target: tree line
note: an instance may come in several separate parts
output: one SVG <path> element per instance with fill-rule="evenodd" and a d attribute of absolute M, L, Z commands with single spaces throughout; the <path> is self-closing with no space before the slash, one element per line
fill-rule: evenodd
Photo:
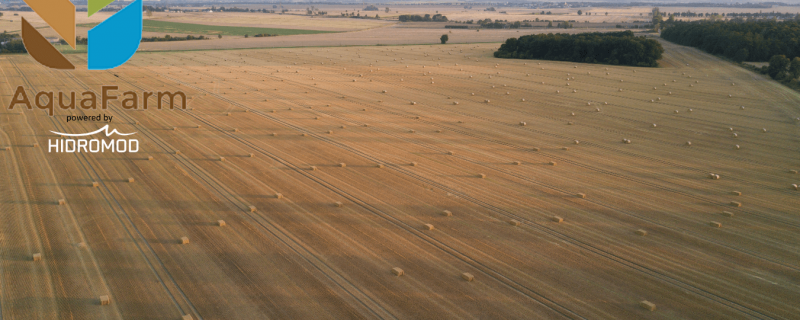
<path fill-rule="evenodd" d="M 685 12 L 675 12 L 671 13 L 667 12 L 663 13 L 669 16 L 682 17 L 709 17 L 716 16 L 734 18 L 748 18 L 752 19 L 759 18 L 795 19 L 799 14 L 788 12 L 783 13 L 779 12 L 748 12 L 734 13 L 736 12 L 726 13 L 708 12 L 702 13 L 687 11 Z"/>
<path fill-rule="evenodd" d="M 711 54 L 722 55 L 737 62 L 748 61 L 767 61 L 776 55 L 783 55 L 790 59 L 800 56 L 800 21 L 785 21 L 781 22 L 773 21 L 719 21 L 713 22 L 702 21 L 698 22 L 678 22 L 670 23 L 661 33 L 662 38 L 674 43 L 698 48 Z"/>
<path fill-rule="evenodd" d="M 398 17 L 399 21 L 404 22 L 410 21 L 419 22 L 419 21 L 428 22 L 432 21 L 437 22 L 446 22 L 448 21 L 447 17 L 441 14 L 436 14 L 432 16 L 429 14 L 425 14 L 424 16 L 416 15 L 401 15 Z"/>
<path fill-rule="evenodd" d="M 506 20 L 497 20 L 493 21 L 488 18 L 484 20 L 478 20 L 477 22 L 482 28 L 491 29 L 518 29 L 524 27 L 529 28 L 533 26 L 528 22 L 523 22 L 517 21 L 510 23 Z M 466 23 L 470 24 L 473 22 L 469 21 Z"/>
<path fill-rule="evenodd" d="M 623 32 L 564 34 L 546 34 L 528 35 L 518 38 L 510 38 L 493 54 L 496 58 L 536 59 L 593 63 L 650 67 L 657 67 L 657 60 L 661 59 L 664 49 L 657 41 L 643 37 L 637 37 L 630 31 Z"/>

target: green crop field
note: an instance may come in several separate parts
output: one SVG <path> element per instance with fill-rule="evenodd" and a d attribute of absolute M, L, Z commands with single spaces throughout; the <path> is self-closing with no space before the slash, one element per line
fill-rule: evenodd
<path fill-rule="evenodd" d="M 143 31 L 152 32 L 201 35 L 220 35 L 241 36 L 248 35 L 252 36 L 256 34 L 285 35 L 308 34 L 327 33 L 331 33 L 334 31 L 303 30 L 297 29 L 264 28 L 254 27 L 219 26 L 184 23 L 172 22 L 146 19 L 148 20 L 143 20 Z M 96 22 L 91 24 L 79 24 L 78 27 L 92 27 L 97 25 Z"/>
<path fill-rule="evenodd" d="M 85 53 L 87 52 L 87 45 L 76 45 L 76 49 L 72 49 L 69 45 L 55 44 L 54 43 L 54 47 L 60 52 L 64 54 Z"/>

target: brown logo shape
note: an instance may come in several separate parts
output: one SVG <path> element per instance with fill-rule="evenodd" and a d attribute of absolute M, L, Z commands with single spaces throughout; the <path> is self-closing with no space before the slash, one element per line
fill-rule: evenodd
<path fill-rule="evenodd" d="M 74 49 L 76 47 L 75 26 L 75 6 L 68 0 L 25 0 L 26 3 L 54 30 Z M 22 20 L 22 39 L 27 51 L 38 62 L 53 69 L 75 69 L 74 65 L 71 63 L 54 47 L 23 17 Z"/>

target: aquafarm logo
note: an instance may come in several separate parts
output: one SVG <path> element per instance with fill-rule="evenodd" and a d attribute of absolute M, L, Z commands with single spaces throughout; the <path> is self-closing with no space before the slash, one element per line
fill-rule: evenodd
<path fill-rule="evenodd" d="M 141 41 L 142 31 L 142 15 L 143 7 L 142 0 L 136 0 L 93 28 L 88 31 L 88 70 L 105 70 L 114 68 L 121 65 L 129 60 L 137 50 Z M 68 0 L 24 0 L 28 5 L 55 31 L 75 50 L 76 40 L 75 5 Z M 21 31 L 23 42 L 29 54 L 39 63 L 54 69 L 75 69 L 74 65 L 64 56 L 23 17 Z M 114 0 L 88 0 L 88 17 L 110 4 Z"/>

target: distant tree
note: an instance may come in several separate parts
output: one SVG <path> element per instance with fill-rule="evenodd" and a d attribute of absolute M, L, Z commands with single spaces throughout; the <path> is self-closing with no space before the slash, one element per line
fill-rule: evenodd
<path fill-rule="evenodd" d="M 552 28 L 553 26 L 552 21 L 548 21 L 547 29 L 548 28 Z"/>
<path fill-rule="evenodd" d="M 220 34 L 218 34 L 218 39 L 222 39 L 222 35 Z"/>
<path fill-rule="evenodd" d="M 244 35 L 245 38 L 249 38 L 249 35 L 247 34 Z"/>
<path fill-rule="evenodd" d="M 385 8 L 385 13 L 389 13 L 390 12 L 390 8 L 388 7 Z"/>
<path fill-rule="evenodd" d="M 578 10 L 577 13 L 578 15 L 582 15 L 583 14 L 582 10 Z"/>
<path fill-rule="evenodd" d="M 446 34 L 445 34 L 440 37 L 441 44 L 447 44 L 445 43 L 449 40 L 449 36 Z"/>
<path fill-rule="evenodd" d="M 749 54 L 747 49 L 745 48 L 740 48 L 735 54 L 733 60 L 736 62 L 740 63 L 747 60 Z"/>
<path fill-rule="evenodd" d="M 783 55 L 774 55 L 769 61 L 768 74 L 774 79 L 778 79 L 783 77 L 787 70 L 791 61 Z"/>
<path fill-rule="evenodd" d="M 605 15 L 608 16 L 608 12 L 605 12 Z"/>
<path fill-rule="evenodd" d="M 663 20 L 662 16 L 658 7 L 654 7 L 652 10 L 652 23 L 653 25 L 658 24 L 660 24 Z"/>
<path fill-rule="evenodd" d="M 152 15 L 153 15 L 151 10 L 148 9 L 146 12 L 146 16 L 148 17 L 152 17 Z"/>

